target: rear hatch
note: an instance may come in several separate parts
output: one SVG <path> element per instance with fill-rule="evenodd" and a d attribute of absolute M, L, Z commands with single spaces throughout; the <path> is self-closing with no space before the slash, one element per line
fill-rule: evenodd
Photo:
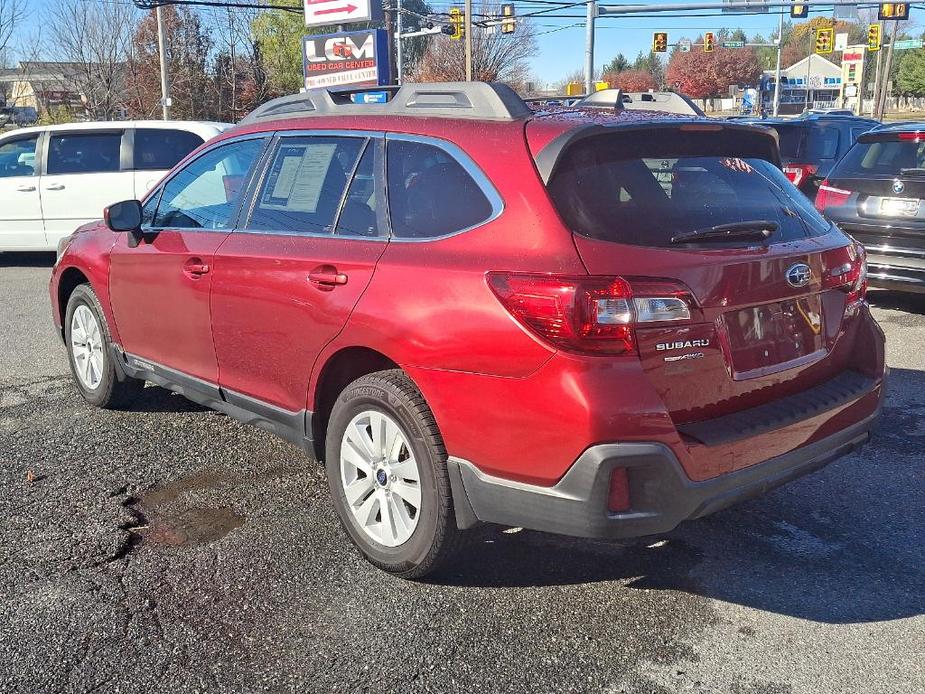
<path fill-rule="evenodd" d="M 872 132 L 862 135 L 854 146 L 831 172 L 827 181 L 823 183 L 816 201 L 816 207 L 869 248 L 872 261 L 882 253 L 903 259 L 901 264 L 925 270 L 925 126 L 922 131 L 894 131 Z"/>
<path fill-rule="evenodd" d="M 563 145 L 561 137 L 554 145 L 560 149 L 551 165 L 549 152 L 536 158 L 558 212 L 572 231 L 579 254 L 590 274 L 627 278 L 636 296 L 680 297 L 689 305 L 689 315 L 653 312 L 654 321 L 642 321 L 637 302 L 636 342 L 642 365 L 676 424 L 707 421 L 811 389 L 874 358 L 838 346 L 856 305 L 862 262 L 855 245 L 821 216 L 778 169 L 776 143 L 770 131 L 736 124 L 656 123 L 647 126 L 599 127 Z"/>

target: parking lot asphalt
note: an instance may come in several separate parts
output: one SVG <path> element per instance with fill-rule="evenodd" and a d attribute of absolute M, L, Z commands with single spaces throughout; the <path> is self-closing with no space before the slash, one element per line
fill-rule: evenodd
<path fill-rule="evenodd" d="M 133 412 L 106 412 L 87 407 L 71 384 L 63 347 L 51 327 L 46 287 L 53 257 L 0 254 L 0 656 L 0 692 L 346 692 L 350 691 L 696 693 L 755 694 L 925 692 L 925 298 L 873 291 L 874 312 L 886 332 L 892 377 L 880 431 L 864 449 L 766 496 L 644 542 L 614 544 L 487 528 L 456 568 L 431 582 L 411 584 L 370 567 L 350 546 L 333 513 L 322 469 L 281 440 L 149 385 Z"/>

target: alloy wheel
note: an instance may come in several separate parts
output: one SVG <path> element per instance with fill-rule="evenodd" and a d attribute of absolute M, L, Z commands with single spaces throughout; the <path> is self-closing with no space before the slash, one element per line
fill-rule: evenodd
<path fill-rule="evenodd" d="M 367 410 L 358 414 L 350 421 L 342 437 L 340 461 L 341 482 L 348 507 L 358 525 L 366 535 L 379 544 L 389 547 L 396 547 L 408 541 L 417 526 L 421 508 L 421 485 L 419 468 L 407 439 L 399 424 L 389 416 L 378 410 Z"/>
<path fill-rule="evenodd" d="M 103 376 L 104 361 L 102 332 L 97 318 L 88 306 L 81 304 L 74 310 L 71 321 L 70 347 L 77 377 L 82 385 L 89 390 L 94 390 L 99 387 Z"/>

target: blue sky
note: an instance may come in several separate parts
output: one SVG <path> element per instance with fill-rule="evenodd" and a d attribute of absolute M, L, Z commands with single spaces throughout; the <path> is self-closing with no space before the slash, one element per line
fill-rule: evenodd
<path fill-rule="evenodd" d="M 599 68 L 617 54 L 621 52 L 631 60 L 642 50 L 649 51 L 653 31 L 668 31 L 670 43 L 684 37 L 693 38 L 705 31 L 716 31 L 724 27 L 731 29 L 742 27 L 750 37 L 760 31 L 766 38 L 777 25 L 777 15 L 770 14 L 764 15 L 757 14 L 746 16 L 679 17 L 643 18 L 628 16 L 597 19 L 595 66 Z M 582 18 L 556 18 L 540 15 L 533 19 L 538 35 L 539 54 L 532 59 L 534 75 L 542 83 L 556 83 L 570 73 L 582 69 L 584 62 L 585 31 Z M 27 0 L 30 9 L 28 34 L 40 26 L 42 10 L 56 0 Z M 518 15 L 543 7 L 527 0 L 522 3 L 516 2 Z M 431 5 L 437 11 L 445 11 L 453 4 L 451 0 L 432 0 Z M 584 6 L 555 11 L 555 14 L 584 15 Z M 908 29 L 918 26 L 922 11 L 913 9 Z M 680 0 L 639 0 L 659 4 L 669 4 Z M 110 0 L 124 3 L 130 0 Z M 480 0 L 473 0 L 476 7 Z"/>

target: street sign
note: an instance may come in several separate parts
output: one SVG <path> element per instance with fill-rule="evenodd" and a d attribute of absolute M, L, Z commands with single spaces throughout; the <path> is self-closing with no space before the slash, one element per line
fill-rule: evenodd
<path fill-rule="evenodd" d="M 896 41 L 894 48 L 895 50 L 914 49 L 919 49 L 923 47 L 923 39 L 909 39 L 907 40 L 902 40 Z"/>
<path fill-rule="evenodd" d="M 389 66 L 388 35 L 385 28 L 323 35 L 303 35 L 303 64 L 305 89 L 346 85 L 383 85 L 392 83 Z"/>
<path fill-rule="evenodd" d="M 308 27 L 371 21 L 377 21 L 382 19 L 382 3 L 375 0 L 304 0 L 305 25 Z"/>
<path fill-rule="evenodd" d="M 835 51 L 843 51 L 847 48 L 849 35 L 847 32 L 840 32 L 835 34 Z"/>
<path fill-rule="evenodd" d="M 688 39 L 683 39 L 678 42 L 679 51 L 689 53 L 691 50 L 692 42 Z"/>
<path fill-rule="evenodd" d="M 745 41 L 725 41 L 721 43 L 723 48 L 743 48 L 745 45 Z"/>

